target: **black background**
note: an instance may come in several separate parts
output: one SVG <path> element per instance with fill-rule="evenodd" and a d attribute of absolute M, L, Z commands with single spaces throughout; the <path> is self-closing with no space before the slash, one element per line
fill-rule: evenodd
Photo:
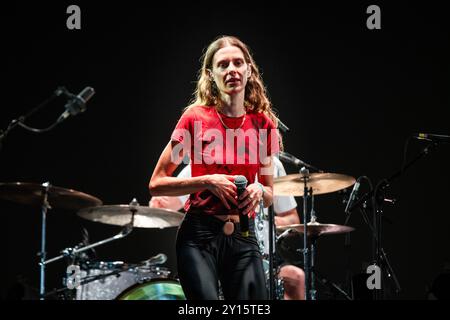
<path fill-rule="evenodd" d="M 449 22 L 445 8 L 438 3 L 414 4 L 403 0 L 381 5 L 381 30 L 368 30 L 366 24 L 368 3 L 303 5 L 284 2 L 269 5 L 262 3 L 212 3 L 190 2 L 187 8 L 171 3 L 145 5 L 140 2 L 104 3 L 77 3 L 81 8 L 81 30 L 67 30 L 66 25 L 68 2 L 7 5 L 2 10 L 2 99 L 0 111 L 0 127 L 5 129 L 11 120 L 35 107 L 62 84 L 75 94 L 88 85 L 97 90 L 86 112 L 65 122 L 50 132 L 36 135 L 17 128 L 8 135 L 0 152 L 0 181 L 50 182 L 54 185 L 82 191 L 98 197 L 106 204 L 128 204 L 134 196 L 144 206 L 149 200 L 147 185 L 155 164 L 194 88 L 201 52 L 210 41 L 221 34 L 236 35 L 249 45 L 260 68 L 274 106 L 292 131 L 284 136 L 286 151 L 329 172 L 343 173 L 356 177 L 367 175 L 375 183 L 397 171 L 401 166 L 405 142 L 411 134 L 419 132 L 450 134 L 448 117 L 450 72 Z M 403 289 L 394 299 L 425 299 L 428 287 L 450 259 L 448 193 L 450 145 L 440 145 L 435 151 L 417 163 L 389 188 L 389 196 L 398 199 L 397 205 L 384 207 L 383 245 Z M 23 276 L 30 285 L 37 288 L 39 275 L 36 255 L 40 242 L 40 209 L 1 200 L 2 285 L 1 295 L 5 298 L 19 276 Z M 168 254 L 167 267 L 176 274 L 174 247 L 176 228 L 163 230 L 137 229 L 127 238 L 97 248 L 98 258 L 107 261 L 118 260 L 137 262 L 160 252 Z M 74 213 L 55 209 L 48 216 L 48 256 L 55 256 L 62 249 L 80 242 L 82 226 L 89 231 L 92 242 L 114 235 L 121 228 L 83 220 Z M 331 280 L 345 287 L 347 258 L 344 248 L 344 235 L 324 236 L 319 242 L 317 268 Z M 349 223 L 357 229 L 352 233 L 351 270 L 356 275 L 371 258 L 370 230 L 356 210 Z M 316 197 L 316 209 L 320 222 L 342 224 L 344 220 L 343 195 L 336 193 Z M 63 111 L 64 99 L 59 99 L 28 120 L 29 126 L 46 127 Z M 63 262 L 57 262 L 47 268 L 47 289 L 60 287 L 65 266 Z M 426 145 L 423 141 L 411 140 L 407 158 L 415 157 Z M 286 165 L 287 173 L 295 173 L 295 168 Z"/>

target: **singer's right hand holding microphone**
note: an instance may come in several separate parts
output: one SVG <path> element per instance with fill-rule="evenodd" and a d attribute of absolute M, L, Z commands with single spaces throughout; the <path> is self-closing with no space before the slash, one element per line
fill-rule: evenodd
<path fill-rule="evenodd" d="M 237 206 L 238 204 L 236 200 L 237 194 L 237 189 L 234 183 L 235 176 L 231 175 L 219 174 L 207 175 L 207 185 L 209 186 L 206 188 L 219 198 L 227 209 L 231 209 L 229 202 Z"/>
<path fill-rule="evenodd" d="M 261 187 L 258 183 L 254 183 L 247 186 L 246 190 L 243 192 L 239 198 L 239 203 L 238 208 L 243 208 L 242 214 L 251 216 L 253 215 L 263 196 L 263 192 Z"/>

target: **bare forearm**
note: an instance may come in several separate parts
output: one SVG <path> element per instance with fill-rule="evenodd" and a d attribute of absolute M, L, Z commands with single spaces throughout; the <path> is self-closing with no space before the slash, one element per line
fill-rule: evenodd
<path fill-rule="evenodd" d="M 150 182 L 149 189 L 151 196 L 179 196 L 193 193 L 207 189 L 209 182 L 208 176 L 197 176 L 199 177 L 187 178 L 167 177 L 153 178 Z"/>
<path fill-rule="evenodd" d="M 281 226 L 294 224 L 298 224 L 300 223 L 300 219 L 297 211 L 296 208 L 294 208 L 290 210 L 285 212 L 279 213 L 278 212 L 276 217 L 275 215 L 275 223 L 277 226 Z"/>

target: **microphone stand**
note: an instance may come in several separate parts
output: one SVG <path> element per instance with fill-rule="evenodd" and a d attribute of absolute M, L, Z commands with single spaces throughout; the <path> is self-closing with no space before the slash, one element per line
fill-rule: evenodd
<path fill-rule="evenodd" d="M 34 133 L 40 133 L 47 132 L 51 130 L 63 121 L 65 119 L 59 119 L 49 126 L 49 127 L 42 129 L 33 128 L 26 125 L 25 122 L 28 118 L 42 109 L 59 96 L 63 94 L 68 97 L 74 96 L 64 87 L 58 87 L 52 94 L 50 97 L 45 100 L 40 104 L 24 115 L 20 116 L 16 119 L 11 120 L 8 126 L 5 130 L 0 130 L 0 151 L 4 140 L 6 138 L 10 131 L 14 129 L 15 127 L 20 126 L 25 129 Z"/>
<path fill-rule="evenodd" d="M 268 237 L 269 247 L 269 271 L 270 269 L 269 276 L 269 300 L 275 300 L 277 297 L 275 290 L 275 276 L 276 268 L 274 256 L 275 255 L 274 248 L 275 250 L 274 241 L 274 234 L 275 230 L 274 226 L 275 224 L 274 213 L 273 204 L 268 209 L 268 219 L 269 233 Z"/>
<path fill-rule="evenodd" d="M 396 172 L 386 179 L 382 179 L 375 188 L 366 193 L 353 204 L 349 209 L 349 214 L 355 209 L 360 207 L 370 199 L 372 203 L 373 217 L 372 235 L 373 239 L 373 263 L 381 269 L 382 266 L 394 284 L 397 295 L 401 290 L 400 284 L 394 272 L 382 245 L 381 240 L 381 221 L 383 213 L 383 206 L 384 202 L 389 201 L 385 197 L 385 192 L 392 182 L 402 176 L 404 172 L 419 160 L 428 155 L 431 151 L 435 149 L 438 144 L 437 142 L 433 142 L 423 149 L 418 155 Z M 374 290 L 374 298 L 377 300 L 381 298 L 382 291 Z M 366 212 L 363 208 L 362 211 Z"/>

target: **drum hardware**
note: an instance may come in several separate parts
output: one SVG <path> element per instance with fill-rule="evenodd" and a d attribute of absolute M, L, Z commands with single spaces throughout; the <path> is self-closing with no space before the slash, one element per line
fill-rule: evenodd
<path fill-rule="evenodd" d="M 167 256 L 162 253 L 136 264 L 128 264 L 121 261 L 111 262 L 100 262 L 84 261 L 81 265 L 83 275 L 75 289 L 68 288 L 67 278 L 64 279 L 66 287 L 55 290 L 47 295 L 63 294 L 68 299 L 108 300 L 113 299 L 123 291 L 132 286 L 154 280 L 168 278 L 171 272 L 158 266 L 167 262 Z M 156 210 L 140 206 L 135 198 L 128 205 L 104 206 L 92 207 L 80 210 L 78 214 L 82 217 L 97 222 L 124 226 L 120 233 L 114 236 L 89 245 L 79 246 L 62 250 L 61 255 L 43 262 L 46 264 L 57 261 L 63 258 L 68 258 L 71 264 L 80 267 L 79 262 L 80 254 L 88 250 L 115 240 L 122 239 L 131 233 L 134 227 L 161 228 L 174 225 L 178 220 L 178 215 L 170 216 L 173 212 L 169 210 Z M 124 225 L 125 221 L 129 222 Z"/>
<path fill-rule="evenodd" d="M 324 285 L 330 289 L 340 294 L 348 300 L 354 300 L 340 286 L 329 280 L 319 273 L 315 267 L 315 254 L 316 242 L 320 236 L 327 235 L 349 233 L 355 229 L 347 226 L 332 224 L 322 224 L 316 221 L 308 223 L 308 239 L 311 256 L 311 263 L 310 267 L 311 273 L 311 285 L 310 289 L 311 293 L 311 298 L 313 301 L 316 297 L 315 283 L 317 278 L 318 282 Z M 283 241 L 284 238 L 299 236 L 304 234 L 304 228 L 303 224 L 292 224 L 294 225 L 289 225 L 277 227 L 277 231 L 284 231 L 277 237 L 277 241 Z M 304 248 L 302 249 L 296 249 L 295 252 L 302 255 L 304 254 Z"/>
<path fill-rule="evenodd" d="M 77 210 L 86 206 L 102 205 L 102 201 L 90 195 L 78 191 L 54 186 L 47 182 L 41 184 L 17 182 L 11 183 L 0 183 L 0 198 L 17 203 L 22 204 L 41 207 L 41 249 L 38 254 L 39 258 L 40 274 L 39 289 L 40 299 L 43 300 L 45 296 L 45 274 L 46 244 L 47 214 L 49 209 L 60 209 Z"/>
<path fill-rule="evenodd" d="M 80 247 L 75 246 L 74 248 L 66 248 L 61 251 L 62 254 L 58 256 L 40 263 L 45 265 L 59 260 L 66 257 L 70 258 L 72 261 L 76 257 L 81 253 L 85 251 L 110 242 L 121 239 L 125 237 L 131 233 L 133 229 L 135 217 L 135 213 L 137 212 L 137 208 L 139 205 L 136 199 L 134 197 L 128 207 L 129 212 L 131 213 L 130 220 L 119 233 L 112 237 L 99 241 L 98 242 Z M 91 213 L 94 208 L 88 208 Z"/>
<path fill-rule="evenodd" d="M 308 238 L 314 237 L 318 237 L 322 235 L 333 234 L 339 234 L 348 233 L 354 231 L 354 228 L 349 226 L 333 224 L 323 224 L 316 221 L 314 222 L 308 222 Z M 288 225 L 277 227 L 277 231 L 284 231 L 278 237 L 277 235 L 277 240 L 287 237 L 293 233 L 299 233 L 304 234 L 304 224 L 292 224 L 292 225 Z"/>
<path fill-rule="evenodd" d="M 167 261 L 167 256 L 161 253 L 137 264 L 131 264 L 122 262 L 108 263 L 103 262 L 97 263 L 93 263 L 88 269 L 84 270 L 85 274 L 76 290 L 76 300 L 110 300 L 115 299 L 124 292 L 137 285 L 143 284 L 156 279 L 168 279 L 171 272 L 159 266 Z"/>
<path fill-rule="evenodd" d="M 316 300 L 315 279 L 315 275 L 314 271 L 315 267 L 316 243 L 317 238 L 326 230 L 330 233 L 338 233 L 347 230 L 336 225 L 323 225 L 317 222 L 317 217 L 314 210 L 314 196 L 339 191 L 349 187 L 355 183 L 355 179 L 350 176 L 333 173 L 326 173 L 322 171 L 315 173 L 310 173 L 309 168 L 316 170 L 316 168 L 307 164 L 291 155 L 287 154 L 286 159 L 298 166 L 301 166 L 299 174 L 292 174 L 274 179 L 274 195 L 283 196 L 299 196 L 303 197 L 303 209 L 304 221 L 303 225 L 298 225 L 292 228 L 279 229 L 284 231 L 279 239 L 291 233 L 288 229 L 302 230 L 303 238 L 303 257 L 305 277 L 305 300 Z M 308 201 L 311 201 L 311 210 L 308 212 Z"/>
<path fill-rule="evenodd" d="M 93 261 L 87 261 L 83 263 L 79 269 L 79 281 L 73 289 L 69 288 L 67 276 L 63 278 L 63 288 L 56 289 L 46 294 L 46 297 L 59 296 L 63 299 L 68 300 L 108 300 L 115 299 L 120 293 L 134 285 L 144 283 L 154 279 L 164 279 L 168 278 L 171 272 L 159 266 L 167 261 L 167 256 L 161 253 L 137 264 L 132 264 L 121 261 L 106 262 L 102 261 L 97 262 Z"/>
<path fill-rule="evenodd" d="M 97 242 L 92 244 L 80 247 L 76 246 L 72 248 L 73 247 L 66 248 L 61 251 L 61 255 L 55 257 L 40 263 L 46 265 L 53 262 L 60 260 L 64 258 L 68 258 L 73 261 L 79 254 L 88 250 L 107 243 L 124 238 L 125 237 L 130 234 L 133 228 L 131 224 L 125 226 L 119 233 L 114 236 Z"/>
<path fill-rule="evenodd" d="M 167 209 L 155 208 L 151 208 L 147 206 L 141 206 L 136 202 L 132 205 L 133 202 L 128 205 L 110 205 L 87 208 L 80 210 L 77 214 L 82 218 L 96 222 L 113 225 L 123 226 L 130 223 L 130 220 L 133 220 L 132 227 L 143 228 L 155 228 L 162 229 L 170 227 L 175 227 L 179 226 L 185 215 L 177 211 Z"/>
<path fill-rule="evenodd" d="M 304 184 L 306 184 L 306 190 L 312 188 L 315 195 L 318 195 L 330 193 L 345 189 L 355 184 L 355 178 L 346 175 L 333 173 L 309 173 L 308 169 L 302 167 L 303 173 L 297 174 L 291 174 L 274 179 L 274 183 L 273 186 L 275 195 L 284 196 L 297 196 L 302 197 L 305 192 Z"/>

